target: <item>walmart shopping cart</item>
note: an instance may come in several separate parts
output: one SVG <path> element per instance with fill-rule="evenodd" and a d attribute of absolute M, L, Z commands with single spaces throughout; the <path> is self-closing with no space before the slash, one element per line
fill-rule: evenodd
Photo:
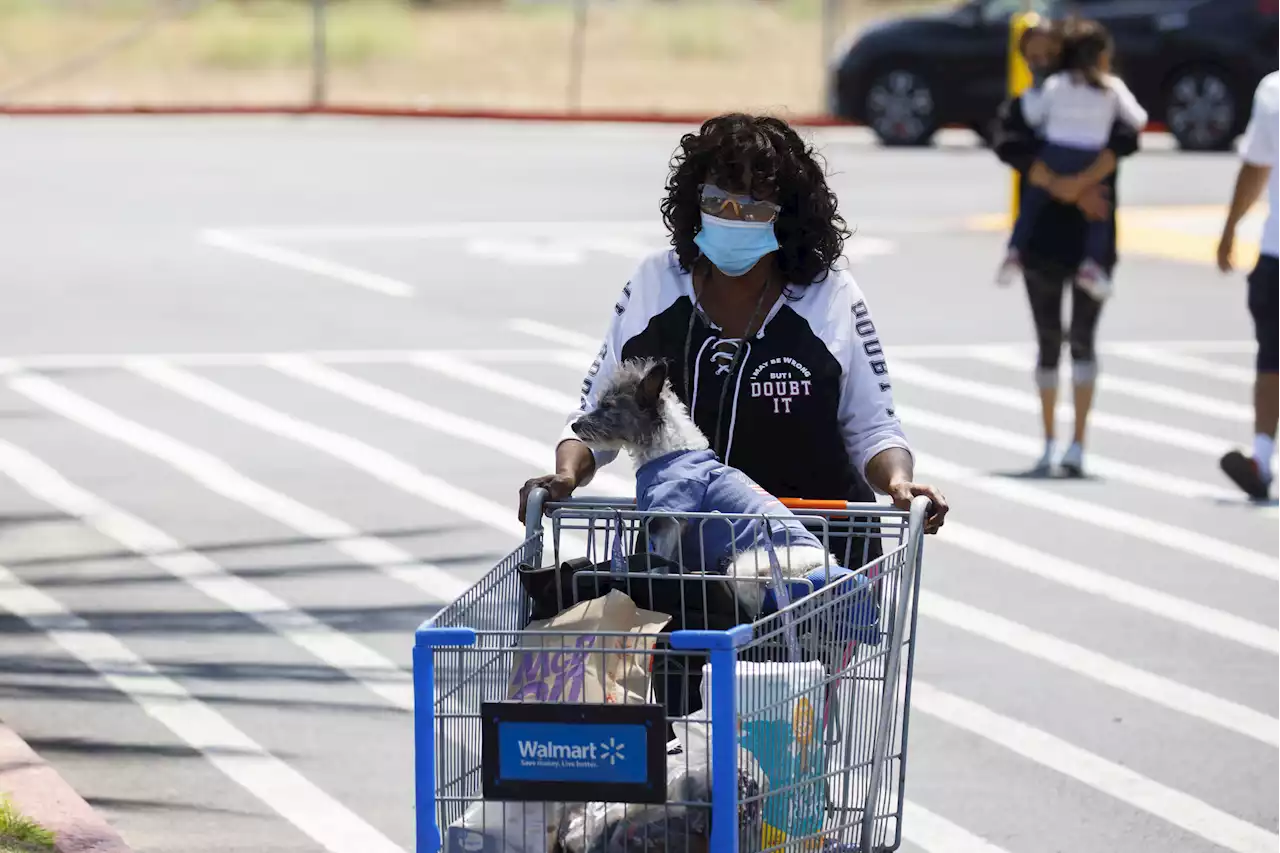
<path fill-rule="evenodd" d="M 547 549 L 542 526 L 545 492 L 530 498 L 527 540 L 457 600 L 417 630 L 414 654 L 417 853 L 613 853 L 617 851 L 820 851 L 846 853 L 896 850 L 900 843 L 917 596 L 927 498 L 917 498 L 908 512 L 881 505 L 818 501 L 786 501 L 840 561 L 797 579 L 785 567 L 786 548 L 770 554 L 769 567 L 752 577 L 683 571 L 686 560 L 663 561 L 647 551 L 656 525 L 676 522 L 695 527 L 741 521 L 747 515 L 638 513 L 631 500 L 583 498 L 548 506 L 552 547 Z M 590 608 L 619 591 L 637 608 L 671 617 L 659 630 L 555 631 L 533 621 Z"/>

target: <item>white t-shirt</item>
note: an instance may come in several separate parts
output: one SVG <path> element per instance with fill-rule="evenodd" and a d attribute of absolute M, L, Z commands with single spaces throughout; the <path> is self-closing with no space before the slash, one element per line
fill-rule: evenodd
<path fill-rule="evenodd" d="M 1264 226 L 1260 244 L 1261 254 L 1275 257 L 1280 256 L 1280 220 L 1277 209 L 1280 204 L 1280 143 L 1280 72 L 1272 72 L 1259 83 L 1255 93 L 1250 120 L 1240 144 L 1240 152 L 1243 160 L 1251 165 L 1270 167 L 1268 194 L 1269 213 Z"/>
<path fill-rule="evenodd" d="M 1048 143 L 1076 148 L 1101 150 L 1106 147 L 1113 125 L 1117 118 L 1139 131 L 1147 124 L 1148 114 L 1121 79 L 1111 75 L 1105 77 L 1106 88 L 1097 88 L 1082 80 L 1077 80 L 1071 72 L 1062 71 L 1051 75 L 1039 89 L 1028 90 L 1022 97 L 1023 117 L 1029 125 L 1041 129 L 1041 135 Z"/>

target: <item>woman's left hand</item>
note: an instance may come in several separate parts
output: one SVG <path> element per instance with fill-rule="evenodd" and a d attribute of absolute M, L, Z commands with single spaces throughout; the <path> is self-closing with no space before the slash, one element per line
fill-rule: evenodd
<path fill-rule="evenodd" d="M 923 495 L 929 498 L 932 503 L 931 513 L 926 522 L 925 533 L 936 533 L 944 523 L 945 517 L 949 510 L 949 506 L 944 496 L 940 490 L 933 486 L 906 481 L 891 484 L 887 491 L 895 506 L 902 509 L 908 509 L 914 497 Z"/>

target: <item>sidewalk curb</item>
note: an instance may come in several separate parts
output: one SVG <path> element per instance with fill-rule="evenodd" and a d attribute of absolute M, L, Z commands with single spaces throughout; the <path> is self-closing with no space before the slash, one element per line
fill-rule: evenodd
<path fill-rule="evenodd" d="M 235 105 L 197 104 L 163 106 L 140 104 L 105 105 L 58 104 L 42 105 L 0 104 L 0 116 L 21 117 L 125 116 L 134 115 L 173 116 L 243 116 L 247 115 L 302 116 L 344 116 L 351 117 L 470 120 L 519 122 L 651 124 L 698 125 L 717 113 L 687 112 L 586 110 L 581 111 L 429 107 L 385 107 L 354 104 L 334 104 L 319 106 L 296 104 Z M 776 114 L 793 126 L 806 128 L 863 127 L 863 124 L 820 114 L 793 114 L 788 111 L 766 111 L 767 114 Z M 1164 132 L 1168 129 L 1161 123 L 1151 122 L 1144 132 Z M 958 124 L 948 128 L 965 128 Z"/>
<path fill-rule="evenodd" d="M 15 806 L 24 814 L 55 834 L 55 850 L 59 853 L 133 853 L 118 833 L 46 763 L 14 732 L 0 721 L 0 792 L 9 794 Z"/>

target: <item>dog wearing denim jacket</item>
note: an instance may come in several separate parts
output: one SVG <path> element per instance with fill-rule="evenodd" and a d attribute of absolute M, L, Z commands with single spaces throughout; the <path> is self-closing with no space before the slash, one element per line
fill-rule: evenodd
<path fill-rule="evenodd" d="M 599 394 L 597 407 L 572 423 L 573 434 L 594 450 L 626 450 L 636 466 L 637 510 L 647 513 L 708 513 L 743 514 L 757 517 L 691 524 L 658 516 L 650 520 L 650 550 L 668 559 L 678 560 L 685 571 L 707 571 L 752 581 L 736 584 L 742 602 L 758 614 L 764 601 L 764 587 L 756 580 L 770 578 L 771 564 L 766 544 L 766 527 L 758 516 L 768 516 L 767 534 L 785 578 L 803 577 L 823 568 L 838 569 L 827 550 L 788 508 L 739 470 L 720 461 L 668 383 L 665 362 L 632 359 L 622 364 Z"/>

